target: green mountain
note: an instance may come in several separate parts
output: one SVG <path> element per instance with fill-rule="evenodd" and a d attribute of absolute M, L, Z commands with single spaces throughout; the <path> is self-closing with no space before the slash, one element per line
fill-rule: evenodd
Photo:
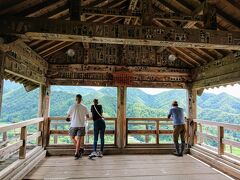
<path fill-rule="evenodd" d="M 83 95 L 83 102 L 90 110 L 90 107 L 94 98 L 99 99 L 99 102 L 103 105 L 104 111 L 106 117 L 116 117 L 117 101 L 117 92 L 116 88 L 104 88 L 99 90 L 95 90 L 90 88 L 63 86 L 54 86 L 52 88 L 50 110 L 51 108 L 50 116 L 64 116 L 70 106 L 74 103 L 75 95 L 79 93 Z M 186 91 L 182 90 L 175 90 L 167 91 L 154 95 L 150 95 L 139 89 L 133 88 L 128 88 L 127 95 L 127 117 L 166 117 L 173 100 L 179 101 L 180 106 L 186 109 Z M 37 89 L 29 93 L 28 94 L 20 84 L 12 84 L 5 80 L 2 111 L 0 122 L 14 122 L 36 117 L 37 113 L 39 90 Z M 218 95 L 207 93 L 203 93 L 203 95 L 198 98 L 198 118 L 203 119 L 217 121 L 240 124 L 240 99 L 237 98 L 225 93 L 219 94 Z"/>

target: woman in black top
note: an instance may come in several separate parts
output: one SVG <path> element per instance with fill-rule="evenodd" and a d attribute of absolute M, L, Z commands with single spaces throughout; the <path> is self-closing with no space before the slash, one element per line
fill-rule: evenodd
<path fill-rule="evenodd" d="M 102 115 L 103 111 L 102 109 L 102 105 L 98 105 L 98 99 L 94 99 L 93 102 L 94 103 L 91 107 L 91 110 L 94 123 L 94 138 L 93 151 L 89 156 L 90 158 L 98 156 L 99 157 L 103 157 L 104 141 L 104 137 L 105 129 L 106 127 L 105 122 Z M 97 148 L 98 136 L 100 132 L 101 146 L 100 152 L 96 153 Z"/>

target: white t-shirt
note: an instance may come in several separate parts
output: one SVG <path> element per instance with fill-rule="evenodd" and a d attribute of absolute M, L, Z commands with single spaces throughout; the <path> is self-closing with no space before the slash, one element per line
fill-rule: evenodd
<path fill-rule="evenodd" d="M 86 107 L 82 104 L 74 104 L 76 105 L 72 105 L 69 109 L 67 113 L 71 118 L 71 122 L 70 127 L 85 127 L 86 115 L 90 113 L 88 111 Z"/>

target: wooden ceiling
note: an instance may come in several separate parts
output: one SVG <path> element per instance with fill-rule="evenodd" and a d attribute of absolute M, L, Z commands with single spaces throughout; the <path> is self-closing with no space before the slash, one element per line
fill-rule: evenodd
<path fill-rule="evenodd" d="M 69 20 L 70 18 L 68 0 L 0 0 L 0 16 L 7 15 L 21 17 L 38 17 L 54 19 L 62 19 Z M 167 51 L 176 54 L 178 58 L 193 67 L 197 67 L 215 59 L 218 59 L 224 57 L 233 51 L 227 50 L 223 50 L 192 48 L 162 47 L 159 51 Z M 217 7 L 217 21 L 219 30 L 234 31 L 239 31 L 240 25 L 240 0 L 218 0 Z M 189 15 L 201 15 L 202 13 L 204 0 L 152 0 L 153 7 L 154 11 L 159 13 L 163 12 L 170 13 L 175 13 Z M 64 49 L 67 49 L 77 42 L 50 41 L 34 40 L 27 44 L 38 53 L 42 57 L 47 60 L 53 55 Z M 98 7 L 136 10 L 140 10 L 140 0 L 81 0 L 81 6 L 88 7 Z M 139 19 L 133 18 L 126 18 L 112 15 L 110 16 L 95 14 L 85 15 L 85 21 L 90 22 L 111 23 L 140 25 Z M 154 19 L 151 25 L 165 27 L 201 28 L 203 28 L 203 24 L 200 22 L 179 22 L 171 20 Z"/>

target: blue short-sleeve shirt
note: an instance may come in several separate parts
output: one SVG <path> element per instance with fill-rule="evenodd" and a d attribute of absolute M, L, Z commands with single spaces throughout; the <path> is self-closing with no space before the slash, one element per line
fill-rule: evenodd
<path fill-rule="evenodd" d="M 185 124 L 184 116 L 184 112 L 182 108 L 178 107 L 172 107 L 169 112 L 168 117 L 171 117 L 174 123 L 174 125 L 178 125 Z"/>

